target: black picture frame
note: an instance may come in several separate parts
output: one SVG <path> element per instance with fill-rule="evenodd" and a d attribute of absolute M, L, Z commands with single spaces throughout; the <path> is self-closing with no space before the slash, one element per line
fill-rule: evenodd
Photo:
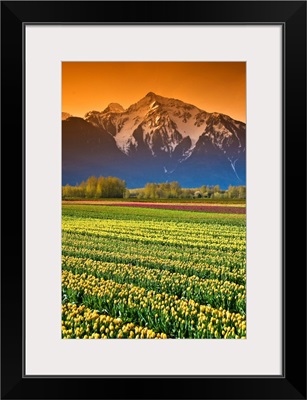
<path fill-rule="evenodd" d="M 186 1 L 166 2 L 142 1 L 138 2 L 72 1 L 1 1 L 1 88 L 2 200 L 2 227 L 1 308 L 1 398 L 6 399 L 92 399 L 100 398 L 122 399 L 306 399 L 306 218 L 306 1 Z M 283 342 L 283 376 L 254 376 L 208 377 L 204 376 L 128 377 L 36 377 L 24 376 L 24 306 L 25 230 L 24 211 L 25 207 L 24 120 L 24 87 L 23 76 L 24 54 L 23 31 L 26 23 L 124 24 L 179 24 L 183 25 L 204 24 L 282 24 L 284 37 L 283 100 L 284 111 L 283 132 L 283 282 L 284 289 L 283 304 L 284 319 Z M 269 194 L 263 193 L 268 199 L 268 207 L 275 207 L 269 201 Z M 17 232 L 22 235 L 17 240 Z"/>

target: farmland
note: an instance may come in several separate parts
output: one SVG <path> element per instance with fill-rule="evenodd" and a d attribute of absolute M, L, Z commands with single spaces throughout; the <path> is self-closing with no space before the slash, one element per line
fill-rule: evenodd
<path fill-rule="evenodd" d="M 236 208 L 221 208 L 215 207 L 209 210 L 171 206 L 140 206 L 128 204 L 85 205 L 85 204 L 63 204 L 62 216 L 62 338 L 162 338 L 246 338 L 246 216 Z"/>

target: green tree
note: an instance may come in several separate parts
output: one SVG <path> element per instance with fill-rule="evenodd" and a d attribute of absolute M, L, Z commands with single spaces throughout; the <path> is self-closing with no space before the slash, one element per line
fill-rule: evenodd
<path fill-rule="evenodd" d="M 97 183 L 97 179 L 95 176 L 91 176 L 91 177 L 87 179 L 86 184 L 85 193 L 87 198 L 94 198 L 96 194 Z"/>

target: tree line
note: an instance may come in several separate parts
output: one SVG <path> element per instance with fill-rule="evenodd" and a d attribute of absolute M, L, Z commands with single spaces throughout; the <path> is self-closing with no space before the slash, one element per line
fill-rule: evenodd
<path fill-rule="evenodd" d="M 79 185 L 74 186 L 68 185 L 62 187 L 62 199 L 77 198 L 123 198 L 125 194 L 126 190 L 126 185 L 125 181 L 120 179 L 116 177 L 105 177 L 101 176 L 99 177 L 91 176 L 85 181 L 84 181 Z"/>
<path fill-rule="evenodd" d="M 98 177 L 92 176 L 78 185 L 74 186 L 68 185 L 62 187 L 62 199 L 79 198 L 90 198 L 94 199 L 105 198 L 127 198 L 150 199 L 187 199 L 191 198 L 218 199 L 246 199 L 246 186 L 229 186 L 227 190 L 222 190 L 219 185 L 211 186 L 204 185 L 199 188 L 193 189 L 182 188 L 178 182 L 154 183 L 147 183 L 144 188 L 127 190 L 125 181 L 115 177 Z"/>
<path fill-rule="evenodd" d="M 204 185 L 199 188 L 194 189 L 182 188 L 178 182 L 171 182 L 169 183 L 147 183 L 144 188 L 138 189 L 130 190 L 129 197 L 136 197 L 142 199 L 167 199 L 178 198 L 187 199 L 192 198 L 223 199 L 246 199 L 246 186 L 229 186 L 227 190 L 222 190 L 219 185 L 211 186 Z"/>

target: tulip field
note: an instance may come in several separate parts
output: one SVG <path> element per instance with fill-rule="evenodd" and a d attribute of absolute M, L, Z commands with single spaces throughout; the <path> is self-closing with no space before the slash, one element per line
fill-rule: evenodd
<path fill-rule="evenodd" d="M 159 208 L 103 205 L 62 204 L 62 338 L 88 339 L 143 338 L 172 339 L 179 338 L 202 339 L 246 339 L 246 214 L 179 210 L 174 207 Z"/>

